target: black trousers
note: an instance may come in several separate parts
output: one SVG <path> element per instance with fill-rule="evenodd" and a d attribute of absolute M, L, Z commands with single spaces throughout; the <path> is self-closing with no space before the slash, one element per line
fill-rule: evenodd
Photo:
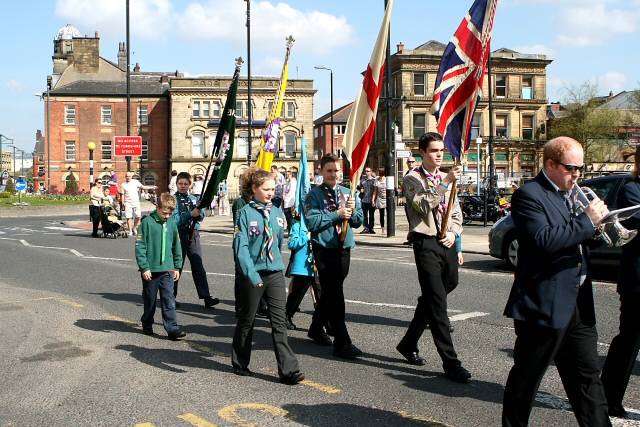
<path fill-rule="evenodd" d="M 310 330 L 319 329 L 329 323 L 334 333 L 334 347 L 338 348 L 352 343 L 345 322 L 345 305 L 343 287 L 344 281 L 349 272 L 350 260 L 350 249 L 327 248 L 313 243 L 313 252 L 318 271 L 321 290 L 320 299 L 311 323 Z"/>
<path fill-rule="evenodd" d="M 438 242 L 436 237 L 415 233 L 412 240 L 415 259 L 421 291 L 413 319 L 399 345 L 409 351 L 418 351 L 418 341 L 429 324 L 433 340 L 445 370 L 453 369 L 461 365 L 454 348 L 449 328 L 450 324 L 447 312 L 447 294 L 452 290 L 451 279 L 453 270 L 458 271 L 457 259 L 454 247 L 446 248 Z"/>
<path fill-rule="evenodd" d="M 100 206 L 96 206 L 90 205 L 89 208 L 90 215 L 90 219 L 92 223 L 93 229 L 92 233 L 93 237 L 98 235 L 98 230 L 100 222 L 100 216 L 101 208 Z"/>
<path fill-rule="evenodd" d="M 565 390 L 580 426 L 610 426 L 607 404 L 599 374 L 597 347 L 597 332 L 595 326 L 588 326 L 581 322 L 578 307 L 568 325 L 562 329 L 553 329 L 522 321 L 515 320 L 516 341 L 514 348 L 514 365 L 509 374 L 504 393 L 502 419 L 503 426 L 527 426 L 531 410 L 540 383 L 550 363 L 555 362 Z"/>
<path fill-rule="evenodd" d="M 269 315 L 272 331 L 272 339 L 278 367 L 279 376 L 284 376 L 300 370 L 297 359 L 288 342 L 285 320 L 285 280 L 281 271 L 276 272 L 259 272 L 263 282 L 263 287 L 254 287 L 251 282 L 244 277 L 238 282 L 237 317 L 237 323 L 232 344 L 232 365 L 237 368 L 248 368 L 250 362 L 253 330 L 255 317 L 261 297 L 265 299 L 269 308 Z"/>
<path fill-rule="evenodd" d="M 385 226 L 385 214 L 386 208 L 378 208 L 379 215 L 380 221 L 380 225 L 383 229 Z"/>
<path fill-rule="evenodd" d="M 363 224 L 364 228 L 371 230 L 374 228 L 375 221 L 374 217 L 375 209 L 371 203 L 366 203 L 362 202 L 363 218 Z"/>
<path fill-rule="evenodd" d="M 189 259 L 193 279 L 199 299 L 203 299 L 206 297 L 210 297 L 210 293 L 208 281 L 202 258 L 202 253 L 200 241 L 200 236 L 198 231 L 194 230 L 190 245 L 189 242 L 189 232 L 181 230 L 179 232 L 183 260 Z M 178 287 L 178 281 L 176 281 L 174 285 L 174 296 L 177 297 Z M 179 272 L 182 273 L 182 268 Z"/>
<path fill-rule="evenodd" d="M 621 302 L 619 334 L 613 339 L 602 372 L 601 379 L 609 407 L 622 407 L 623 398 L 626 391 L 632 370 L 640 349 L 640 294 L 626 294 L 619 297 Z"/>
<path fill-rule="evenodd" d="M 320 297 L 320 286 L 316 282 L 313 276 L 292 275 L 291 286 L 291 291 L 287 297 L 286 306 L 286 317 L 292 318 L 299 307 L 310 286 L 312 287 L 317 299 Z"/>

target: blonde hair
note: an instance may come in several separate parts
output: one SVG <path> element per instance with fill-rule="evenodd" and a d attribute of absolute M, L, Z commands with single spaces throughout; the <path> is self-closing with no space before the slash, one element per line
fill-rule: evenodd
<path fill-rule="evenodd" d="M 547 142 L 543 148 L 543 162 L 546 163 L 546 161 L 550 159 L 556 162 L 560 162 L 563 157 L 564 153 L 572 149 L 577 148 L 583 149 L 580 143 L 574 139 L 569 137 L 564 136 L 560 136 L 552 139 Z"/>
<path fill-rule="evenodd" d="M 241 191 L 243 195 L 249 198 L 253 195 L 253 186 L 261 186 L 266 180 L 274 179 L 274 175 L 270 172 L 260 169 L 253 167 L 251 167 L 244 172 L 241 177 Z"/>
<path fill-rule="evenodd" d="M 160 194 L 157 201 L 157 207 L 160 208 L 164 208 L 174 210 L 176 206 L 176 199 L 174 196 L 167 192 Z"/>

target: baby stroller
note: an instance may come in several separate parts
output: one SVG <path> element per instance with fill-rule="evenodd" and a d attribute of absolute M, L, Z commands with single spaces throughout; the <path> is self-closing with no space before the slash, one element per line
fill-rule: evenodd
<path fill-rule="evenodd" d="M 118 213 L 115 208 L 109 205 L 101 208 L 101 216 L 102 236 L 105 237 L 115 238 L 119 237 L 126 238 L 128 234 L 123 229 L 123 224 L 119 217 Z"/>

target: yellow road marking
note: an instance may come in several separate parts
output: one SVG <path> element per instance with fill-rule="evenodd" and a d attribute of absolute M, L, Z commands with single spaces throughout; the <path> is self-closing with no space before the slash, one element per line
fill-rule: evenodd
<path fill-rule="evenodd" d="M 410 414 L 405 411 L 399 411 L 398 414 L 404 418 L 423 423 L 428 426 L 435 427 L 451 427 L 451 425 L 440 422 L 435 420 L 428 417 L 419 416 Z"/>
<path fill-rule="evenodd" d="M 245 420 L 236 414 L 236 411 L 240 409 L 245 409 L 259 411 L 278 417 L 286 417 L 289 412 L 281 408 L 266 404 L 254 403 L 240 403 L 238 404 L 230 405 L 223 408 L 218 411 L 218 415 L 226 421 L 235 425 L 242 427 L 257 427 L 257 424 Z"/>
<path fill-rule="evenodd" d="M 35 298 L 31 299 L 14 301 L 10 301 L 0 302 L 1 305 L 8 304 L 18 304 L 28 302 L 38 301 L 47 300 L 53 300 L 57 298 L 53 297 L 42 297 L 40 298 Z"/>
<path fill-rule="evenodd" d="M 71 306 L 75 308 L 82 308 L 85 306 L 74 301 L 66 299 L 56 299 L 59 301 L 63 303 Z"/>
<path fill-rule="evenodd" d="M 196 350 L 207 353 L 214 356 L 223 357 L 228 357 L 229 355 L 225 353 L 213 350 L 207 346 L 190 340 L 184 340 L 190 347 Z"/>
<path fill-rule="evenodd" d="M 134 427 L 155 427 L 155 425 L 151 423 L 137 423 L 139 424 L 135 424 Z"/>
<path fill-rule="evenodd" d="M 219 427 L 215 424 L 211 423 L 206 420 L 199 417 L 193 414 L 189 413 L 184 413 L 186 414 L 179 415 L 176 417 L 183 420 L 194 426 L 199 427 Z"/>
<path fill-rule="evenodd" d="M 325 393 L 330 394 L 337 394 L 341 393 L 341 390 L 337 388 L 319 383 L 317 383 L 306 379 L 301 382 L 301 384 L 313 388 Z"/>
<path fill-rule="evenodd" d="M 131 325 L 136 325 L 137 327 L 137 322 L 132 321 L 125 318 L 120 317 L 115 315 L 109 315 L 108 317 L 107 315 L 107 320 L 110 320 L 119 322 Z"/>
<path fill-rule="evenodd" d="M 39 298 L 34 298 L 22 300 L 14 301 L 6 301 L 0 302 L 0 305 L 7 305 L 25 303 L 30 302 L 50 300 L 58 301 L 65 304 L 69 305 L 75 308 L 83 308 L 83 305 L 71 300 L 57 297 L 41 297 Z"/>

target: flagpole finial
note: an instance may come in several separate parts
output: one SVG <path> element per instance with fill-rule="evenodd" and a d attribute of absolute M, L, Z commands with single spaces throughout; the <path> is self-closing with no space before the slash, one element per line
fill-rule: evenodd
<path fill-rule="evenodd" d="M 241 67 L 244 62 L 243 58 L 241 57 L 239 57 L 235 59 L 235 63 L 237 68 Z"/>
<path fill-rule="evenodd" d="M 295 40 L 292 35 L 290 35 L 285 39 L 287 43 L 286 45 L 287 49 L 290 49 L 293 45 L 295 41 Z"/>

